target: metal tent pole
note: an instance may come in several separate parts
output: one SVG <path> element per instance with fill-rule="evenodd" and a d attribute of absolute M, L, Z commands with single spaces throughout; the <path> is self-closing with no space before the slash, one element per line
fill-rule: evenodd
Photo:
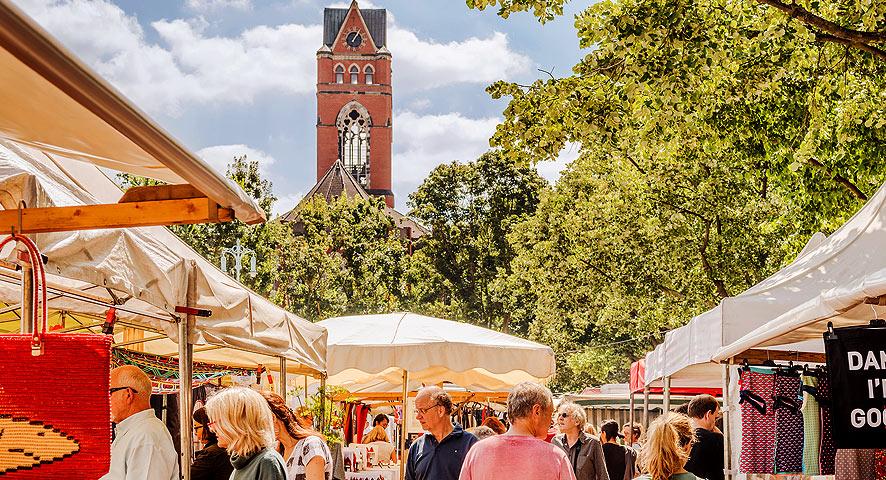
<path fill-rule="evenodd" d="M 178 322 L 179 368 L 180 385 L 179 400 L 179 423 L 181 451 L 180 458 L 181 480 L 190 480 L 190 466 L 193 453 L 192 431 L 193 427 L 193 403 L 192 378 L 193 346 L 190 342 L 190 335 L 196 322 L 195 316 L 189 314 Z M 196 283 L 197 279 L 196 270 L 196 262 L 192 260 L 189 264 L 188 275 L 188 288 L 186 300 L 188 308 L 196 308 Z"/>
<path fill-rule="evenodd" d="M 649 425 L 649 401 L 650 389 L 648 385 L 644 386 L 643 409 L 643 426 L 644 432 L 648 431 Z"/>
<path fill-rule="evenodd" d="M 732 467 L 731 463 L 732 457 L 732 444 L 730 436 L 732 434 L 729 423 L 731 419 L 733 406 L 731 405 L 729 396 L 730 388 L 730 365 L 726 364 L 723 370 L 723 377 L 722 400 L 723 406 L 722 410 L 723 414 L 723 434 L 725 443 L 724 456 L 724 462 L 725 478 L 732 478 Z"/>
<path fill-rule="evenodd" d="M 403 369 L 402 376 L 403 387 L 402 392 L 402 408 L 399 449 L 400 451 L 400 479 L 405 480 L 405 463 L 407 456 L 405 450 L 405 446 L 407 418 L 406 410 L 408 390 L 408 373 Z"/>
<path fill-rule="evenodd" d="M 635 420 L 635 395 L 632 389 L 629 398 L 629 406 L 630 410 L 629 415 L 629 422 L 631 435 L 631 439 L 626 439 L 626 445 L 633 445 L 633 427 Z"/>
<path fill-rule="evenodd" d="M 664 381 L 663 396 L 663 415 L 666 415 L 670 408 L 670 380 L 671 380 L 669 376 L 665 376 L 663 380 Z"/>
<path fill-rule="evenodd" d="M 320 431 L 325 434 L 326 430 L 326 414 L 325 410 L 326 404 L 326 376 L 327 375 L 323 374 L 320 379 L 320 389 L 319 393 L 320 401 L 320 418 L 319 423 Z"/>
<path fill-rule="evenodd" d="M 287 371 L 286 373 L 287 362 L 285 357 L 280 357 L 279 361 L 280 363 L 280 373 L 279 377 L 280 389 L 279 395 L 284 399 L 284 403 L 288 405 L 287 392 Z"/>

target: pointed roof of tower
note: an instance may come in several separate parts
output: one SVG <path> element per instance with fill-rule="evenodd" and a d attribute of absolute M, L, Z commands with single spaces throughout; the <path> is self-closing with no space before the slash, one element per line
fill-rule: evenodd
<path fill-rule="evenodd" d="M 332 203 L 339 197 L 344 195 L 349 198 L 358 197 L 365 199 L 372 198 L 353 176 L 348 172 L 340 160 L 336 160 L 326 173 L 299 203 L 294 209 L 282 215 L 279 219 L 281 223 L 295 223 L 296 234 L 303 230 L 303 225 L 300 226 L 299 212 L 305 205 L 316 197 L 322 198 L 328 203 Z M 430 233 L 426 228 L 407 216 L 400 213 L 392 208 L 385 206 L 383 211 L 392 219 L 404 238 L 415 240 Z"/>
<path fill-rule="evenodd" d="M 294 209 L 281 216 L 280 220 L 285 223 L 295 220 L 300 209 L 304 205 L 315 197 L 320 196 L 328 203 L 332 203 L 335 199 L 343 195 L 349 198 L 356 197 L 367 199 L 371 198 L 364 188 L 348 173 L 340 160 L 336 160 L 332 166 L 326 173 L 299 203 Z"/>
<path fill-rule="evenodd" d="M 370 36 L 375 44 L 376 48 L 383 48 L 386 44 L 386 9 L 361 9 L 356 5 L 356 1 L 353 1 L 350 8 L 324 8 L 324 45 L 331 47 L 335 44 L 336 39 L 351 9 L 354 7 L 361 16 Z"/>

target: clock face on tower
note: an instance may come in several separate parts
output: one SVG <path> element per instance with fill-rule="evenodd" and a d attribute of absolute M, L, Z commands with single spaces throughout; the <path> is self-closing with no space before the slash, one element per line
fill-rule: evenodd
<path fill-rule="evenodd" d="M 351 32 L 345 37 L 345 41 L 348 45 L 348 46 L 352 48 L 356 48 L 363 44 L 363 35 L 360 34 L 360 32 Z"/>

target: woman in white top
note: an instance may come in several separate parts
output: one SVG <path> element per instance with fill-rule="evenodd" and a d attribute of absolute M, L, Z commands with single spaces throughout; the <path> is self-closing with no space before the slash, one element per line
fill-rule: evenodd
<path fill-rule="evenodd" d="M 274 430 L 279 443 L 278 450 L 286 461 L 287 473 L 288 480 L 331 480 L 333 467 L 330 451 L 324 439 L 319 433 L 300 426 L 291 410 L 280 396 L 273 392 L 263 391 L 262 393 L 274 415 Z"/>
<path fill-rule="evenodd" d="M 372 447 L 377 454 L 378 463 L 385 463 L 389 462 L 396 463 L 397 461 L 396 450 L 393 444 L 389 443 L 385 428 L 388 421 L 386 417 L 383 421 L 384 425 L 380 424 L 376 424 L 370 432 L 364 436 L 363 440 L 365 445 Z"/>

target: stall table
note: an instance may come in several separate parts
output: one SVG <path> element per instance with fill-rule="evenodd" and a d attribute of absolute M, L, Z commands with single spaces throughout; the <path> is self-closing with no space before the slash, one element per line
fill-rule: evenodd
<path fill-rule="evenodd" d="M 396 467 L 374 467 L 358 472 L 345 472 L 345 480 L 397 480 L 399 477 L 399 467 L 395 466 Z"/>

